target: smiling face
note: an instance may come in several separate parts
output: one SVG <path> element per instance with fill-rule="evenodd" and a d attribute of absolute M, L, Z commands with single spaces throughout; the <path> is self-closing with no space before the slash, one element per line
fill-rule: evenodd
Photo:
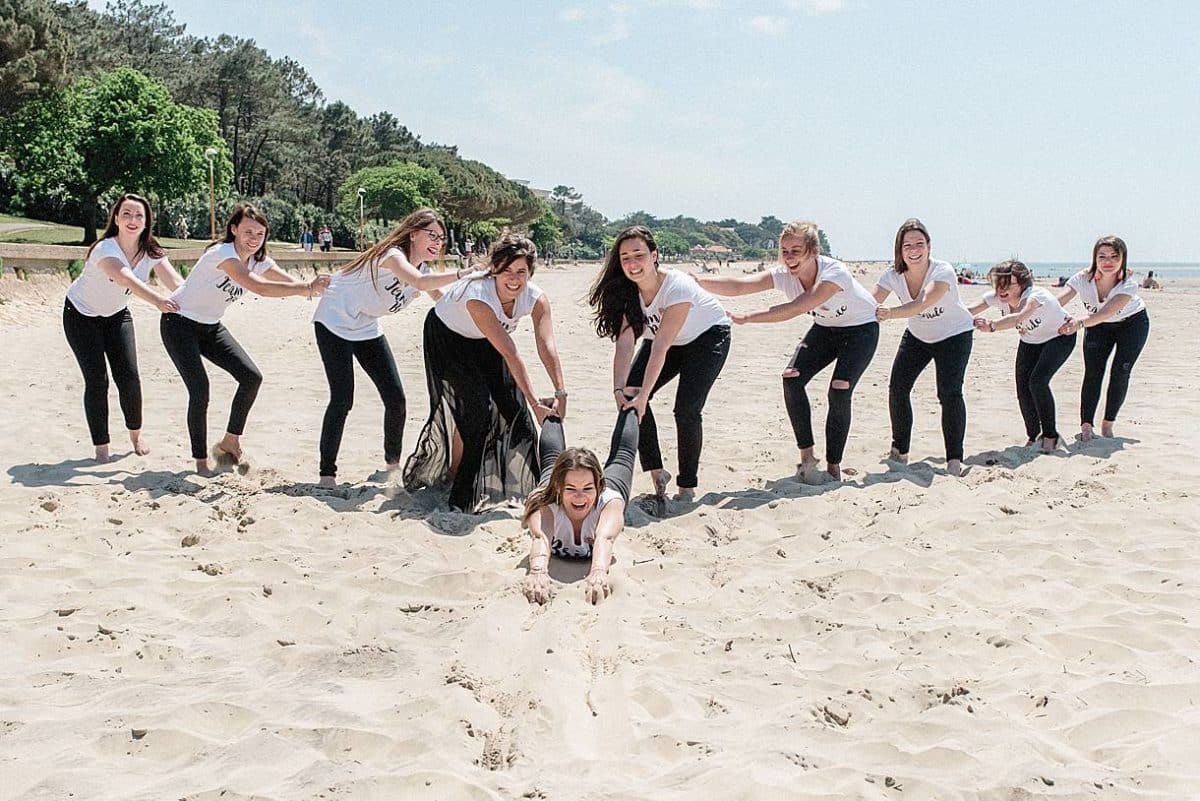
<path fill-rule="evenodd" d="M 241 254 L 249 254 L 258 251 L 264 244 L 267 234 L 267 227 L 245 215 L 239 222 L 229 228 L 236 248 Z"/>
<path fill-rule="evenodd" d="M 1095 259 L 1096 267 L 1099 274 L 1110 278 L 1118 276 L 1124 268 L 1123 257 L 1117 249 L 1110 245 L 1102 245 L 1096 250 Z"/>
<path fill-rule="evenodd" d="M 126 199 L 120 205 L 115 216 L 119 231 L 134 238 L 139 237 L 146 228 L 147 220 L 147 210 L 138 200 Z"/>
<path fill-rule="evenodd" d="M 531 273 L 530 266 L 526 258 L 521 257 L 514 260 L 505 267 L 493 271 L 492 276 L 495 282 L 498 297 L 504 303 L 512 302 L 522 293 L 528 284 Z"/>
<path fill-rule="evenodd" d="M 439 222 L 432 222 L 427 225 L 415 231 L 411 237 L 409 258 L 415 263 L 437 258 L 440 254 L 446 240 L 445 230 Z"/>
<path fill-rule="evenodd" d="M 560 505 L 567 517 L 573 522 L 578 522 L 586 518 L 595 506 L 599 492 L 592 470 L 582 468 L 567 470 L 560 494 Z"/>
<path fill-rule="evenodd" d="M 803 265 L 814 256 L 806 244 L 805 240 L 799 236 L 791 234 L 784 234 L 780 240 L 780 256 L 785 267 L 793 274 L 798 273 Z"/>
<path fill-rule="evenodd" d="M 930 249 L 928 240 L 923 232 L 916 230 L 911 230 L 904 233 L 901 244 L 902 257 L 906 265 L 911 268 L 919 268 L 928 262 Z"/>
<path fill-rule="evenodd" d="M 623 274 L 631 281 L 637 284 L 656 279 L 656 252 L 650 249 L 648 243 L 639 237 L 633 236 L 622 241 L 618 248 L 618 256 Z"/>

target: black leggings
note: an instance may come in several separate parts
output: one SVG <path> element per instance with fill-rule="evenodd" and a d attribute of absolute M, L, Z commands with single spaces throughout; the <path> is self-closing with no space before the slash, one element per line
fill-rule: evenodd
<path fill-rule="evenodd" d="M 329 331 L 322 323 L 316 322 L 314 326 L 318 348 L 324 367 L 330 390 L 330 399 L 324 415 L 320 441 L 320 476 L 335 476 L 337 472 L 336 460 L 342 440 L 346 419 L 353 405 L 354 395 L 354 376 L 353 361 L 355 357 L 375 385 L 384 404 L 384 455 L 386 464 L 399 462 L 402 451 L 402 438 L 406 415 L 406 398 L 392 352 L 384 335 L 365 341 L 346 340 Z"/>
<path fill-rule="evenodd" d="M 857 326 L 835 327 L 812 325 L 798 346 L 788 366 L 798 372 L 797 376 L 783 378 L 784 401 L 798 446 L 801 450 L 814 447 L 811 419 L 811 409 L 805 388 L 808 382 L 819 372 L 836 360 L 828 394 L 829 406 L 825 429 L 827 461 L 832 464 L 841 464 L 850 427 L 852 412 L 852 392 L 874 355 L 879 339 L 879 322 L 868 322 Z M 848 382 L 849 388 L 836 390 L 831 384 L 838 381 Z"/>
<path fill-rule="evenodd" d="M 127 429 L 136 431 L 142 428 L 142 395 L 137 362 L 133 321 L 128 308 L 110 316 L 89 316 L 81 314 L 68 298 L 64 303 L 63 324 L 66 338 L 78 362 L 84 378 L 84 408 L 93 446 L 109 445 L 108 369 L 111 368 L 113 380 L 117 387 L 119 400 Z"/>
<path fill-rule="evenodd" d="M 679 380 L 673 412 L 677 430 L 679 472 L 676 482 L 681 489 L 695 488 L 698 484 L 698 469 L 703 443 L 702 411 L 712 386 L 722 370 L 728 355 L 731 341 L 730 326 L 716 324 L 687 345 L 674 345 L 668 349 L 662 370 L 649 395 L 650 400 L 668 382 L 678 376 Z M 642 470 L 657 470 L 663 467 L 656 423 L 651 407 L 647 405 L 639 430 L 639 453 Z M 650 358 L 653 341 L 643 341 L 633 361 L 626 384 L 631 387 L 640 387 Z"/>
<path fill-rule="evenodd" d="M 966 425 L 966 407 L 963 395 L 964 378 L 973 345 L 973 332 L 969 330 L 934 343 L 924 342 L 906 329 L 894 359 L 889 385 L 889 406 L 892 429 L 892 447 L 898 454 L 907 454 L 910 448 L 913 419 L 911 392 L 919 376 L 932 360 L 935 364 L 937 397 L 941 406 L 941 425 L 947 461 L 962 460 Z"/>
<path fill-rule="evenodd" d="M 1114 421 L 1125 399 L 1133 366 L 1145 346 L 1150 330 L 1150 322 L 1147 312 L 1143 310 L 1120 322 L 1104 323 L 1085 329 L 1083 341 L 1084 375 L 1081 392 L 1081 423 L 1093 424 L 1095 412 L 1099 402 L 1106 365 L 1115 346 L 1115 353 L 1109 378 L 1104 417 L 1105 421 Z"/>
<path fill-rule="evenodd" d="M 629 409 L 620 412 L 612 435 L 609 452 L 603 471 L 606 487 L 616 490 L 626 502 L 630 497 L 633 479 L 634 461 L 639 439 L 639 427 L 636 411 Z M 561 418 L 553 416 L 547 418 L 542 426 L 538 442 L 540 485 L 548 484 L 555 463 L 560 453 L 566 448 L 564 431 Z"/>
<path fill-rule="evenodd" d="M 242 435 L 246 420 L 263 379 L 260 371 L 222 323 L 208 324 L 193 321 L 178 314 L 168 313 L 161 316 L 160 330 L 165 349 L 182 377 L 189 395 L 187 418 L 192 454 L 195 459 L 207 459 L 207 412 L 209 400 L 209 380 L 202 361 L 202 357 L 232 375 L 239 385 L 233 399 L 226 431 L 230 434 Z"/>
<path fill-rule="evenodd" d="M 1030 441 L 1035 441 L 1039 438 L 1058 438 L 1059 434 L 1056 428 L 1055 403 L 1050 384 L 1053 377 L 1066 361 L 1075 347 L 1076 334 L 1058 336 L 1047 342 L 1039 344 L 1019 343 L 1015 366 L 1016 390 L 1021 413 L 1025 424 L 1027 436 Z"/>

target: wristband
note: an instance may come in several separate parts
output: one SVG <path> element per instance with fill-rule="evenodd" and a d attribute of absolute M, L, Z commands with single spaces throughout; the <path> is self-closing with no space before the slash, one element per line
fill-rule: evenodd
<path fill-rule="evenodd" d="M 554 393 L 554 398 L 567 398 L 568 394 L 567 390 L 563 389 L 557 389 Z"/>

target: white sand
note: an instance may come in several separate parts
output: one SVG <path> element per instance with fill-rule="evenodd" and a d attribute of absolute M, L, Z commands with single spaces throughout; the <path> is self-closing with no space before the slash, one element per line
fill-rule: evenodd
<path fill-rule="evenodd" d="M 616 550 L 615 595 L 597 608 L 583 603 L 582 568 L 555 563 L 556 598 L 542 609 L 521 596 L 527 542 L 512 509 L 476 518 L 436 510 L 440 498 L 398 496 L 369 477 L 381 462 L 381 403 L 361 372 L 340 460 L 342 490 L 315 494 L 317 438 L 327 392 L 305 301 L 250 300 L 231 310 L 226 322 L 267 376 L 244 439 L 255 468 L 206 480 L 188 475 L 184 390 L 160 343 L 156 313 L 134 301 L 151 455 L 94 466 L 81 406 L 82 380 L 60 329 L 62 281 L 19 286 L 10 274 L 0 280 L 5 360 L 0 428 L 0 799 L 710 799 L 1183 799 L 1200 797 L 1199 465 L 1191 439 L 1200 345 L 1190 332 L 1198 291 L 1148 293 L 1153 329 L 1114 439 L 1037 458 L 1027 452 L 1011 379 L 1016 334 L 977 335 L 968 381 L 968 477 L 944 476 L 932 366 L 917 385 L 912 467 L 889 471 L 886 383 L 903 323 L 886 323 L 879 350 L 855 397 L 855 420 L 844 465 L 860 472 L 843 486 L 806 487 L 791 480 L 796 458 L 778 375 L 808 321 L 736 328 L 731 358 L 707 405 L 701 504 L 657 521 L 635 504 Z M 589 274 L 582 269 L 538 273 L 551 297 L 570 392 L 568 441 L 604 450 L 615 412 L 608 395 L 611 348 L 594 337 L 581 301 Z M 385 322 L 409 395 L 408 447 L 428 412 L 419 339 L 428 300 Z M 1054 383 L 1062 432 L 1074 432 L 1082 365 L 1079 348 Z M 210 439 L 221 432 L 234 384 L 214 369 Z M 655 403 L 668 464 L 674 466 L 673 388 Z M 548 389 L 526 324 L 520 336 L 539 388 Z M 113 450 L 129 453 L 113 389 Z M 820 432 L 827 373 L 810 385 Z M 747 297 L 729 305 L 748 310 L 763 301 Z"/>

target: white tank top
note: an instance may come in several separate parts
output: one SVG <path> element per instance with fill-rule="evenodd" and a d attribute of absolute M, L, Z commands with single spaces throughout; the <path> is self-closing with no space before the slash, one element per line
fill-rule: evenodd
<path fill-rule="evenodd" d="M 312 320 L 320 323 L 337 336 L 348 341 L 363 341 L 377 338 L 383 334 L 378 318 L 401 311 L 419 295 L 420 291 L 405 282 L 389 269 L 380 266 L 373 282 L 369 265 L 365 265 L 352 273 L 338 272 L 331 277 L 330 284 L 318 304 Z M 397 247 L 386 252 L 381 260 L 402 253 Z M 430 273 L 428 265 L 423 262 L 418 269 L 424 274 Z"/>
<path fill-rule="evenodd" d="M 639 292 L 639 301 L 646 323 L 642 338 L 653 341 L 661 325 L 663 310 L 681 303 L 691 304 L 686 319 L 672 346 L 689 344 L 712 327 L 719 325 L 728 326 L 732 324 L 724 308 L 718 300 L 689 276 L 675 269 L 663 270 L 664 279 L 650 305 L 643 302 Z"/>
<path fill-rule="evenodd" d="M 815 323 L 827 327 L 849 327 L 876 321 L 875 310 L 878 306 L 873 297 L 853 276 L 842 262 L 822 255 L 817 257 L 817 274 L 813 288 L 823 282 L 835 283 L 840 289 L 829 300 L 811 311 Z M 784 293 L 790 302 L 806 294 L 803 285 L 785 266 L 779 265 L 770 271 L 775 287 Z"/>
<path fill-rule="evenodd" d="M 1023 323 L 1017 326 L 1021 341 L 1030 344 L 1043 344 L 1059 336 L 1058 329 L 1069 317 L 1052 292 L 1044 288 L 1035 286 L 1026 289 L 1021 296 L 1021 301 L 1036 300 L 1040 305 L 1037 311 Z M 1020 313 L 1011 311 L 1006 303 L 998 298 L 994 292 L 988 292 L 982 298 L 988 305 L 1001 310 L 1005 316 Z"/>
<path fill-rule="evenodd" d="M 464 337 L 472 339 L 484 339 L 485 335 L 479 329 L 467 308 L 468 301 L 475 300 L 483 302 L 492 310 L 504 329 L 510 334 L 514 333 L 521 318 L 530 314 L 536 302 L 543 294 L 542 290 L 530 282 L 515 300 L 512 317 L 505 314 L 496 291 L 496 277 L 489 275 L 483 278 L 465 277 L 442 290 L 443 294 L 435 306 L 435 313 L 448 328 Z"/>
<path fill-rule="evenodd" d="M 179 314 L 196 322 L 208 324 L 218 323 L 229 305 L 238 301 L 246 291 L 218 266 L 228 260 L 239 260 L 234 243 L 223 243 L 207 249 L 196 263 L 181 286 L 170 297 L 180 305 Z M 259 261 L 251 257 L 249 268 L 250 272 L 261 275 L 276 264 L 271 258 Z"/>
<path fill-rule="evenodd" d="M 579 538 L 581 543 L 576 545 L 574 527 L 565 512 L 559 504 L 550 504 L 548 508 L 552 511 L 554 523 L 551 538 L 551 549 L 556 556 L 571 558 L 590 558 L 596 534 L 596 528 L 603 508 L 612 501 L 621 499 L 621 494 L 613 488 L 607 488 L 598 498 L 595 506 L 582 523 Z"/>
<path fill-rule="evenodd" d="M 1097 284 L 1088 275 L 1089 270 L 1083 270 L 1072 276 L 1067 282 L 1067 286 L 1075 290 L 1086 309 L 1092 314 L 1096 314 L 1109 298 L 1115 295 L 1128 295 L 1128 301 L 1115 316 L 1110 318 L 1105 322 L 1119 322 L 1128 318 L 1145 309 L 1145 304 L 1138 294 L 1138 284 L 1129 276 L 1122 282 L 1115 285 L 1103 302 L 1099 300 Z"/>
<path fill-rule="evenodd" d="M 940 282 L 948 284 L 949 288 L 940 300 L 920 314 L 907 319 L 907 329 L 917 338 L 926 343 L 936 343 L 973 329 L 973 318 L 960 299 L 956 272 L 948 262 L 931 260 L 921 288 L 926 291 L 930 285 Z M 880 276 L 877 285 L 885 290 L 894 293 L 902 303 L 911 303 L 914 299 L 909 291 L 905 276 L 891 267 Z"/>
<path fill-rule="evenodd" d="M 78 311 L 85 316 L 111 316 L 126 308 L 131 291 L 112 280 L 98 264 L 102 259 L 109 258 L 117 260 L 122 266 L 130 268 L 138 279 L 144 282 L 148 280 L 151 270 L 162 259 L 155 259 L 143 254 L 135 266 L 130 264 L 116 237 L 110 237 L 100 241 L 92 250 L 81 273 L 72 283 L 67 291 L 67 297 Z"/>

